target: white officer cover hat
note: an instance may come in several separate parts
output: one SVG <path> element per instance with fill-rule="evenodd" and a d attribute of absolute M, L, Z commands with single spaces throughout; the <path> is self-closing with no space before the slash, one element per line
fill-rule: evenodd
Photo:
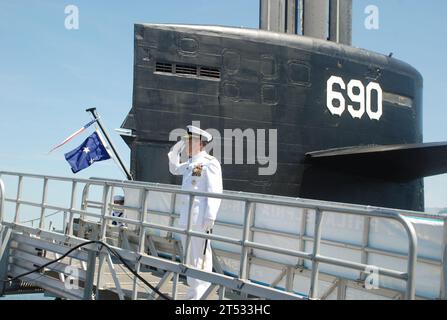
<path fill-rule="evenodd" d="M 124 201 L 124 196 L 120 195 L 115 195 L 113 198 L 114 201 Z"/>
<path fill-rule="evenodd" d="M 201 141 L 209 142 L 213 139 L 212 135 L 206 131 L 194 126 L 190 125 L 188 125 L 187 128 L 187 137 L 191 136 L 200 138 L 203 140 Z"/>

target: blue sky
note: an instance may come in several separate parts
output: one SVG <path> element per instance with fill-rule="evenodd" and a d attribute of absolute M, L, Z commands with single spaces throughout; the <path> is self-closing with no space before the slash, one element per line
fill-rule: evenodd
<path fill-rule="evenodd" d="M 0 0 L 0 170 L 18 171 L 67 176 L 73 176 L 62 154 L 74 148 L 85 139 L 86 135 L 77 138 L 61 150 L 47 156 L 47 151 L 54 145 L 89 121 L 91 117 L 83 110 L 92 106 L 97 107 L 121 155 L 128 165 L 130 150 L 113 130 L 120 126 L 131 106 L 133 77 L 133 24 L 139 22 L 214 24 L 257 28 L 259 15 L 258 0 L 166 0 L 162 1 L 154 0 L 111 1 L 101 0 L 68 1 L 58 0 Z M 438 0 L 421 1 L 415 0 L 354 0 L 353 45 L 386 54 L 393 52 L 395 57 L 410 63 L 424 75 L 424 141 L 447 141 L 447 134 L 444 129 L 447 111 L 444 101 L 447 69 L 445 54 L 447 47 L 445 37 L 444 14 L 447 10 L 447 2 Z M 426 206 L 431 207 L 447 206 L 447 174 L 426 179 Z M 111 160 L 95 165 L 77 174 L 77 177 L 101 176 L 121 179 L 122 175 Z M 80 13 L 80 30 L 66 30 L 64 23 L 66 16 L 63 9 L 70 4 L 77 5 Z M 380 11 L 380 24 L 378 30 L 367 30 L 364 26 L 365 15 L 364 10 L 368 4 L 377 5 Z"/>

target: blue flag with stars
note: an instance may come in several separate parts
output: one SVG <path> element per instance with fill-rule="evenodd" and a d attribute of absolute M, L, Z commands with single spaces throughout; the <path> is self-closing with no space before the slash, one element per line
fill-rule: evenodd
<path fill-rule="evenodd" d="M 111 158 L 109 154 L 101 140 L 97 132 L 96 131 L 86 139 L 80 146 L 73 150 L 65 154 L 65 158 L 71 166 L 73 173 L 76 173 L 90 166 L 95 162 L 106 160 Z"/>

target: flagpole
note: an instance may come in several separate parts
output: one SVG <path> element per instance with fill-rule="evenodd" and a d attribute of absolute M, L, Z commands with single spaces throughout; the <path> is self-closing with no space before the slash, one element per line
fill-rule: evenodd
<path fill-rule="evenodd" d="M 123 162 L 116 150 L 110 138 L 102 124 L 101 120 L 97 113 L 96 108 L 90 108 L 85 110 L 87 111 L 85 112 L 89 112 L 92 114 L 104 136 L 110 146 L 118 161 L 121 168 L 125 173 L 127 177 L 128 180 L 133 180 L 132 176 L 126 167 L 125 167 Z"/>

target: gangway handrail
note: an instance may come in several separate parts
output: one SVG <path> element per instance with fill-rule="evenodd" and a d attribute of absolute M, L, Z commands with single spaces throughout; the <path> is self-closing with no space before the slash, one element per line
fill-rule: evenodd
<path fill-rule="evenodd" d="M 295 197 L 275 196 L 252 193 L 247 192 L 231 191 L 225 190 L 220 199 L 237 200 L 243 201 L 245 199 L 257 200 L 255 202 L 282 205 L 288 205 L 281 202 L 284 201 L 291 204 L 288 206 L 296 206 L 293 204 L 298 204 L 304 208 L 312 208 L 316 206 L 330 208 L 336 207 L 341 208 L 349 208 L 361 210 L 383 210 L 400 214 L 407 216 L 421 217 L 429 219 L 439 219 L 444 220 L 447 216 L 429 213 L 425 213 L 409 210 L 404 210 L 366 205 L 352 204 L 348 204 L 323 200 L 318 200 Z M 207 192 L 190 192 L 181 190 L 179 186 L 159 183 L 151 183 L 147 182 L 98 178 L 94 177 L 89 179 L 83 178 L 75 178 L 47 175 L 43 175 L 28 173 L 24 173 L 9 171 L 0 171 L 0 175 L 22 176 L 30 178 L 45 179 L 59 181 L 83 183 L 92 185 L 101 186 L 105 183 L 109 184 L 118 183 L 120 187 L 136 188 L 141 187 L 146 187 L 151 188 L 151 191 L 168 192 L 176 191 L 174 193 L 185 194 L 193 193 L 197 196 L 208 196 Z M 273 197 L 276 199 L 268 199 Z"/>
<path fill-rule="evenodd" d="M 297 207 L 317 210 L 316 211 L 313 254 L 292 250 L 282 249 L 266 245 L 258 244 L 247 240 L 248 232 L 246 229 L 250 220 L 248 216 L 249 210 L 245 209 L 244 220 L 244 239 L 239 243 L 225 237 L 195 232 L 191 230 L 190 219 L 188 222 L 187 231 L 183 232 L 182 228 L 167 227 L 155 224 L 143 223 L 139 226 L 149 227 L 161 230 L 185 234 L 187 235 L 185 256 L 189 253 L 190 239 L 191 236 L 200 237 L 234 244 L 238 244 L 242 246 L 241 269 L 240 275 L 246 273 L 247 252 L 246 247 L 255 248 L 272 252 L 286 254 L 305 259 L 310 259 L 312 262 L 312 272 L 310 294 L 310 298 L 316 298 L 318 294 L 317 288 L 318 278 L 318 263 L 323 262 L 329 264 L 360 270 L 366 270 L 370 265 L 359 263 L 349 262 L 339 259 L 332 258 L 319 255 L 319 249 L 321 237 L 321 226 L 322 216 L 326 211 L 380 218 L 392 219 L 400 223 L 404 228 L 409 238 L 408 265 L 406 273 L 396 272 L 382 268 L 378 268 L 379 273 L 407 281 L 406 296 L 407 299 L 415 299 L 415 269 L 417 257 L 417 239 L 416 232 L 413 225 L 401 214 L 391 209 L 377 208 L 370 206 L 366 206 L 366 212 L 356 208 L 349 208 L 339 204 L 334 206 L 327 204 L 323 205 L 317 204 L 306 203 L 306 200 L 298 198 L 293 202 L 280 199 L 273 200 L 262 197 L 249 195 L 217 195 L 213 193 L 186 191 L 176 188 L 175 191 L 166 186 L 149 186 L 141 184 L 142 187 L 149 191 L 166 192 L 171 192 L 189 195 L 190 209 L 191 211 L 191 202 L 196 196 L 217 198 L 231 200 L 242 201 L 247 205 L 252 202 L 274 205 Z M 113 217 L 112 220 L 129 223 L 135 225 L 130 219 Z M 116 182 L 115 187 L 124 187 L 130 183 Z M 106 184 L 112 181 L 96 179 Z M 131 183 L 134 188 L 139 186 L 139 183 Z M 89 184 L 85 186 L 88 188 Z M 137 210 L 137 208 L 131 208 Z"/>
<path fill-rule="evenodd" d="M 408 236 L 409 242 L 407 271 L 405 273 L 378 267 L 379 273 L 398 279 L 405 280 L 407 284 L 406 289 L 406 299 L 415 299 L 415 272 L 417 245 L 417 239 L 414 227 L 403 215 L 392 210 L 366 206 L 367 209 L 351 208 L 345 205 L 337 205 L 330 203 L 310 201 L 303 199 L 289 199 L 283 198 L 271 199 L 250 194 L 231 194 L 225 193 L 221 194 L 186 191 L 173 187 L 129 183 L 125 181 L 96 180 L 92 179 L 82 179 L 10 172 L 0 172 L 0 175 L 11 175 L 19 177 L 19 183 L 16 199 L 5 198 L 5 201 L 16 202 L 15 224 L 20 225 L 18 221 L 19 205 L 24 204 L 40 207 L 42 211 L 40 225 L 41 229 L 44 225 L 44 217 L 43 213 L 45 209 L 65 210 L 70 213 L 70 227 L 64 230 L 71 236 L 73 219 L 73 214 L 77 213 L 99 218 L 101 226 L 100 238 L 104 240 L 106 233 L 106 227 L 109 220 L 121 221 L 132 225 L 139 226 L 144 233 L 146 228 L 153 228 L 186 235 L 185 256 L 190 251 L 190 240 L 192 236 L 241 245 L 240 273 L 239 278 L 246 279 L 248 248 L 255 248 L 281 254 L 289 255 L 312 261 L 310 298 L 318 297 L 317 287 L 319 271 L 319 262 L 359 270 L 364 270 L 370 266 L 366 264 L 337 259 L 320 255 L 319 250 L 321 238 L 321 226 L 322 216 L 328 212 L 334 212 L 395 220 L 403 226 Z M 195 197 L 210 197 L 245 202 L 243 239 L 237 240 L 227 237 L 193 231 L 191 227 L 192 215 L 189 215 L 187 228 L 179 228 L 148 223 L 145 219 L 135 220 L 111 216 L 111 210 L 116 206 L 107 201 L 111 188 L 129 188 L 138 189 L 147 196 L 150 191 L 165 192 L 188 195 L 190 203 L 189 210 Z M 253 210 L 250 209 L 254 203 L 304 208 L 315 210 L 315 222 L 313 251 L 309 254 L 303 251 L 284 249 L 250 241 L 248 237 L 248 226 Z M 84 210 L 76 210 L 74 205 L 76 187 L 77 183 L 85 183 L 88 188 L 92 185 L 103 186 L 102 207 L 100 214 L 95 213 Z M 67 181 L 73 183 L 70 208 L 67 208 L 46 204 L 46 187 L 49 180 Z M 24 177 L 44 179 L 42 203 L 21 200 L 21 184 Z M 142 210 L 144 206 L 138 207 L 126 207 L 138 212 L 142 217 L 148 213 Z M 83 196 L 83 203 L 86 193 L 84 189 Z"/>
<path fill-rule="evenodd" d="M 255 199 L 260 201 L 261 199 L 266 200 L 273 198 L 278 199 L 283 199 L 291 203 L 296 203 L 302 206 L 307 205 L 311 205 L 320 206 L 324 204 L 328 206 L 338 206 L 341 208 L 352 208 L 362 210 L 385 210 L 388 212 L 392 212 L 408 216 L 429 219 L 436 219 L 445 220 L 447 216 L 434 213 L 422 213 L 417 211 L 398 209 L 382 207 L 376 206 L 336 202 L 324 200 L 319 200 L 296 197 L 290 197 L 275 195 L 262 194 L 238 191 L 224 190 L 224 194 L 233 195 L 239 195 L 243 193 L 245 197 Z M 179 185 L 172 185 L 168 184 L 138 181 L 132 181 L 91 177 L 90 180 L 105 182 L 116 182 L 129 184 L 135 187 L 141 186 L 142 187 L 148 186 L 158 188 L 165 188 L 170 190 L 168 191 L 177 190 L 181 190 Z"/>

